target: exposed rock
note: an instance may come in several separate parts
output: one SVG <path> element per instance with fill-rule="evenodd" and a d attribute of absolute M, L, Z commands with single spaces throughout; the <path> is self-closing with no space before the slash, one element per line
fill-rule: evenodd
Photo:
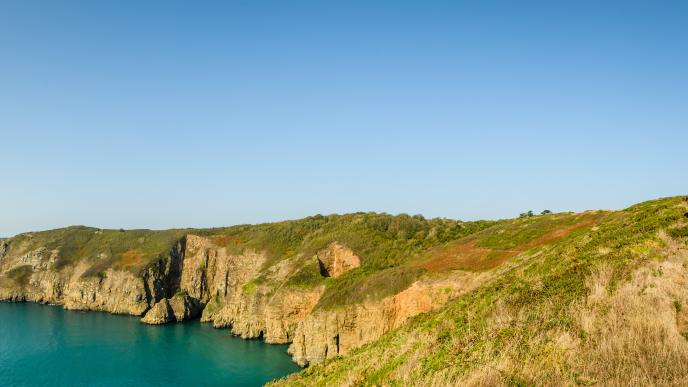
<path fill-rule="evenodd" d="M 231 291 L 236 292 L 241 290 L 241 286 L 257 275 L 265 260 L 265 254 L 249 250 L 237 255 L 228 254 L 225 248 L 216 246 L 210 239 L 189 234 L 186 238 L 186 245 L 182 267 L 181 279 L 179 286 L 181 290 L 187 292 L 189 296 L 199 300 L 204 304 L 208 303 L 212 297 L 226 297 Z"/>
<path fill-rule="evenodd" d="M 320 288 L 309 290 L 282 288 L 271 294 L 269 287 L 259 287 L 254 294 L 234 293 L 229 297 L 214 301 L 204 309 L 201 321 L 212 322 L 216 328 L 231 327 L 233 334 L 246 338 L 264 338 L 267 343 L 288 343 L 292 341 L 298 323 L 306 317 L 317 303 L 324 289 Z"/>
<path fill-rule="evenodd" d="M 110 313 L 140 315 L 144 313 L 149 307 L 142 278 L 138 277 L 131 273 L 109 269 L 104 273 L 104 277 L 80 277 L 69 282 L 64 291 L 64 305 L 65 309 L 106 311 Z"/>
<path fill-rule="evenodd" d="M 199 302 L 187 295 L 178 294 L 170 299 L 164 298 L 154 305 L 144 316 L 141 321 L 148 324 L 164 324 L 172 322 L 180 322 L 197 317 L 201 311 L 201 306 Z"/>
<path fill-rule="evenodd" d="M 485 275 L 476 275 L 465 273 L 463 278 L 428 283 L 416 282 L 410 287 L 396 295 L 388 297 L 376 302 L 367 302 L 362 304 L 349 306 L 341 310 L 319 311 L 309 315 L 298 324 L 292 343 L 288 350 L 295 362 L 302 366 L 318 363 L 328 358 L 346 354 L 352 350 L 377 339 L 387 332 L 400 326 L 412 316 L 433 310 L 447 302 L 451 298 L 455 297 L 475 287 L 485 279 Z"/>
<path fill-rule="evenodd" d="M 6 272 L 15 267 L 27 265 L 32 267 L 33 271 L 25 286 L 20 286 L 0 277 L 0 299 L 23 300 L 44 303 L 63 304 L 65 309 L 102 311 L 111 313 L 141 315 L 162 298 L 167 297 L 176 290 L 179 277 L 175 268 L 178 264 L 173 256 L 161 259 L 145 269 L 140 275 L 124 270 L 107 269 L 98 276 L 85 276 L 90 265 L 84 261 L 74 266 L 67 266 L 59 271 L 52 270 L 52 264 L 55 260 L 57 252 L 41 248 L 32 251 L 20 251 L 14 256 L 7 256 L 0 264 L 0 272 Z"/>
<path fill-rule="evenodd" d="M 202 314 L 201 321 L 210 322 L 217 328 L 231 327 L 232 333 L 245 338 L 263 338 L 270 343 L 286 343 L 291 342 L 297 323 L 308 315 L 318 301 L 323 289 L 299 290 L 274 286 L 284 283 L 293 270 L 288 261 L 281 261 L 265 270 L 266 278 L 272 285 L 260 285 L 253 280 L 259 275 L 266 259 L 265 254 L 247 250 L 240 254 L 228 254 L 225 248 L 216 246 L 209 238 L 189 235 L 187 241 L 180 286 L 181 290 L 207 304 Z"/>
<path fill-rule="evenodd" d="M 165 298 L 164 298 L 153 306 L 140 321 L 144 322 L 144 323 L 157 325 L 158 324 L 165 324 L 170 322 L 175 321 L 175 314 L 169 301 Z"/>
<path fill-rule="evenodd" d="M 332 277 L 337 277 L 348 271 L 360 266 L 360 258 L 354 254 L 352 250 L 347 247 L 336 242 L 331 242 L 328 247 L 318 252 L 317 256 L 320 267 L 321 273 L 323 276 Z"/>
<path fill-rule="evenodd" d="M 201 303 L 197 300 L 192 298 L 185 294 L 183 295 L 178 294 L 173 297 L 169 302 L 173 311 L 174 316 L 175 320 L 179 322 L 187 320 L 192 319 L 199 316 L 202 310 Z"/>
<path fill-rule="evenodd" d="M 185 249 L 185 239 L 181 239 L 173 248 L 168 257 L 158 260 L 149 266 L 143 271 L 142 275 L 144 290 L 147 299 L 150 306 L 163 298 L 169 298 L 179 290 L 179 284 L 181 273 L 181 267 Z"/>

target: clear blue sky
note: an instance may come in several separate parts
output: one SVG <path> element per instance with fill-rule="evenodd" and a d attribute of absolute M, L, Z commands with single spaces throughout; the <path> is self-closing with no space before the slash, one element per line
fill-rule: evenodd
<path fill-rule="evenodd" d="M 295 2 L 49 1 L 9 0 L 0 2 L 0 235 L 78 224 L 112 228 L 156 228 L 216 226 L 296 218 L 318 213 L 377 211 L 468 219 L 510 217 L 528 209 L 557 211 L 624 207 L 638 201 L 688 192 L 688 1 L 637 1 L 501 2 L 485 1 Z"/>

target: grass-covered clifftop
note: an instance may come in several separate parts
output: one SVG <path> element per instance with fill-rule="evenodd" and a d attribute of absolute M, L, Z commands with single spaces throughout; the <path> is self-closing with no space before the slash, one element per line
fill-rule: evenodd
<path fill-rule="evenodd" d="M 58 271 L 68 266 L 86 262 L 90 267 L 83 276 L 100 276 L 109 268 L 139 273 L 146 267 L 169 255 L 175 244 L 190 234 L 208 237 L 218 246 L 238 254 L 248 249 L 265 252 L 268 260 L 262 265 L 264 270 L 282 260 L 290 260 L 295 269 L 284 286 L 301 288 L 326 287 L 315 309 L 329 309 L 381 298 L 398 293 L 420 278 L 457 270 L 480 271 L 496 267 L 512 256 L 535 245 L 558 239 L 579 227 L 588 226 L 601 217 L 600 213 L 582 214 L 564 213 L 520 218 L 511 220 L 464 222 L 446 219 L 426 219 L 420 216 L 356 213 L 343 215 L 314 216 L 298 220 L 210 229 L 140 230 L 111 230 L 80 226 L 22 234 L 10 239 L 10 250 L 35 251 L 43 248 L 46 254 L 54 254 L 50 269 Z M 315 254 L 335 241 L 349 247 L 362 260 L 359 267 L 336 278 L 322 276 Z M 27 279 L 29 268 L 18 268 L 7 275 L 20 281 Z M 244 287 L 248 289 L 266 280 L 260 275 Z M 455 254 L 462 254 L 462 260 L 452 259 Z"/>
<path fill-rule="evenodd" d="M 491 279 L 436 311 L 417 316 L 401 327 L 343 357 L 328 360 L 282 380 L 280 384 L 309 385 L 666 385 L 685 385 L 688 380 L 688 202 L 682 196 L 641 203 L 622 211 L 585 213 L 578 215 L 554 215 L 505 221 L 449 244 L 430 254 L 424 266 L 431 270 L 485 270 L 500 262 Z"/>
<path fill-rule="evenodd" d="M 296 270 L 285 286 L 308 288 L 324 285 L 326 290 L 320 307 L 326 308 L 359 302 L 369 297 L 378 298 L 401 291 L 426 270 L 408 264 L 429 249 L 484 229 L 496 223 L 491 221 L 464 222 L 445 219 L 426 219 L 421 216 L 357 213 L 344 215 L 314 216 L 298 220 L 252 225 L 241 225 L 224 228 L 205 229 L 145 230 L 111 230 L 80 226 L 21 234 L 9 239 L 8 254 L 28 254 L 38 251 L 51 256 L 50 270 L 59 271 L 71 265 L 86 264 L 90 266 L 83 276 L 99 276 L 110 268 L 138 273 L 148 266 L 169 255 L 174 246 L 189 234 L 208 237 L 218 246 L 238 254 L 248 249 L 265 252 L 267 259 L 263 266 L 263 270 L 282 260 L 295 261 Z M 334 241 L 347 245 L 361 258 L 361 267 L 338 278 L 325 278 L 321 274 L 314 254 Z M 31 269 L 28 265 L 8 272 L 4 275 L 22 283 L 28 277 Z M 264 280 L 260 275 L 248 287 Z"/>

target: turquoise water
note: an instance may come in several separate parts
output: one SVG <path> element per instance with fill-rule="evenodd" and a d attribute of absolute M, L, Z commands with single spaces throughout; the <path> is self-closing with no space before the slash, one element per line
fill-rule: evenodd
<path fill-rule="evenodd" d="M 164 386 L 176 385 L 193 386 L 255 386 L 298 370 L 287 354 L 285 346 L 268 345 L 258 340 L 244 340 L 231 336 L 229 330 L 220 330 L 196 321 L 162 326 L 150 326 L 139 323 L 138 318 L 130 316 L 115 316 L 104 313 L 65 311 L 61 307 L 23 303 L 0 303 L 0 386 L 48 385 L 63 386 Z"/>

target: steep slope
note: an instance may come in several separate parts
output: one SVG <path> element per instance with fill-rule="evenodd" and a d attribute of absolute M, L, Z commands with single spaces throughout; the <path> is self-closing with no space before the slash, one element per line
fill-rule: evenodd
<path fill-rule="evenodd" d="M 423 264 L 428 270 L 489 270 L 490 277 L 433 312 L 418 315 L 400 327 L 342 357 L 334 357 L 277 382 L 292 385 L 543 385 L 687 385 L 688 381 L 688 204 L 684 198 L 668 198 L 640 204 L 622 211 L 581 214 L 566 225 L 534 225 L 533 220 L 513 221 L 492 227 L 433 251 Z"/>
<path fill-rule="evenodd" d="M 178 267 L 182 247 L 179 241 L 186 231 L 176 230 L 156 232 L 146 230 L 116 231 L 77 226 L 56 230 L 22 234 L 4 241 L 0 250 L 0 299 L 64 304 L 65 308 L 72 309 L 95 310 L 117 313 L 138 315 L 150 308 L 150 301 L 169 296 L 173 288 L 174 277 L 178 277 Z"/>

